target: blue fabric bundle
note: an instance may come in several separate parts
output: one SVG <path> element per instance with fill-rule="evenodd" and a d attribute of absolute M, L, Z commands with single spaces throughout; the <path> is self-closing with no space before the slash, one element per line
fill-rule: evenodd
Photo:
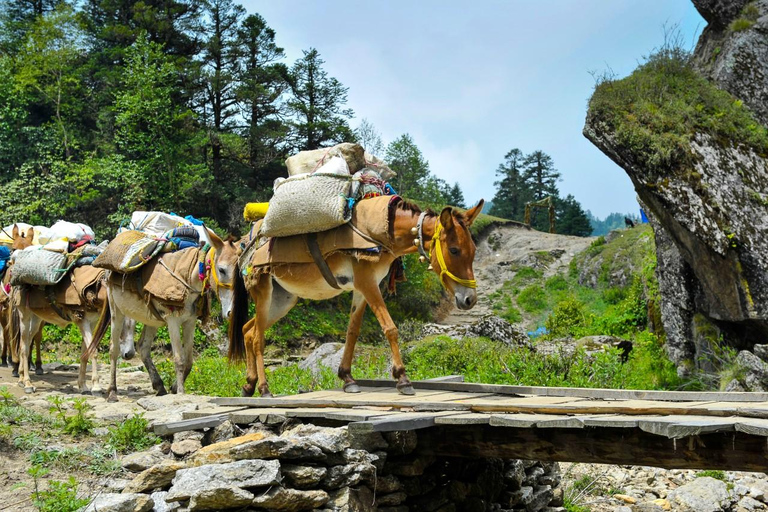
<path fill-rule="evenodd" d="M 199 244 L 199 233 L 194 227 L 186 226 L 182 226 L 172 230 L 169 234 L 168 238 L 169 242 L 173 244 L 174 248 L 173 250 L 180 250 L 192 247 L 197 247 Z"/>
<path fill-rule="evenodd" d="M 204 225 L 204 222 L 196 218 L 191 215 L 187 215 L 184 219 L 190 221 L 193 225 L 200 226 Z"/>
<path fill-rule="evenodd" d="M 0 275 L 4 272 L 7 267 L 10 258 L 11 252 L 9 248 L 4 246 L 0 246 Z"/>

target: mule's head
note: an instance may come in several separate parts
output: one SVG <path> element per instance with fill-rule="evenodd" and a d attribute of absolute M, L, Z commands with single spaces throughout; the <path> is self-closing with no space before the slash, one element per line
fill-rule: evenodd
<path fill-rule="evenodd" d="M 208 231 L 213 250 L 213 257 L 210 258 L 210 284 L 217 295 L 221 304 L 223 318 L 229 318 L 232 309 L 234 286 L 238 269 L 238 260 L 241 250 L 234 240 L 230 238 L 223 240 L 209 229 Z"/>
<path fill-rule="evenodd" d="M 136 325 L 136 321 L 125 316 L 120 340 L 120 355 L 125 360 L 131 360 L 135 355 L 135 343 L 134 341 Z"/>
<path fill-rule="evenodd" d="M 15 251 L 24 249 L 32 245 L 33 240 L 34 236 L 34 229 L 30 227 L 26 231 L 20 230 L 16 224 L 14 224 L 11 235 L 12 235 L 13 240 L 11 249 Z"/>
<path fill-rule="evenodd" d="M 482 210 L 484 202 L 481 198 L 479 204 L 464 213 L 457 213 L 450 207 L 444 208 L 439 217 L 439 222 L 436 226 L 437 233 L 431 248 L 431 264 L 446 289 L 454 295 L 455 303 L 459 309 L 466 310 L 471 309 L 475 304 L 477 300 L 476 284 L 474 279 L 473 264 L 476 248 L 470 232 L 469 228 Z"/>

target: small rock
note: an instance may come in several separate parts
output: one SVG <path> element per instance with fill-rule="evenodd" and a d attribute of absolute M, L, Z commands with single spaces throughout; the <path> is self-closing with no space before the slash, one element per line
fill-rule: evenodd
<path fill-rule="evenodd" d="M 105 482 L 104 487 L 111 492 L 120 493 L 129 485 L 130 481 L 126 479 L 116 478 L 110 478 Z"/>
<path fill-rule="evenodd" d="M 401 490 L 403 486 L 400 480 L 396 476 L 392 475 L 386 475 L 376 478 L 375 487 L 376 493 L 383 493 L 381 494 L 392 493 Z"/>
<path fill-rule="evenodd" d="M 407 498 L 406 493 L 402 492 L 394 492 L 396 493 L 385 494 L 376 496 L 376 503 L 378 507 L 387 506 L 396 506 L 402 504 Z"/>
<path fill-rule="evenodd" d="M 263 431 L 258 431 L 224 441 L 220 442 L 204 447 L 196 452 L 190 463 L 196 466 L 208 464 L 231 462 L 236 459 L 231 455 L 231 451 L 234 447 L 248 443 L 262 440 L 274 434 Z"/>
<path fill-rule="evenodd" d="M 766 510 L 766 506 L 759 501 L 748 496 L 745 496 L 738 501 L 735 508 L 735 512 L 745 512 L 762 511 Z"/>
<path fill-rule="evenodd" d="M 263 439 L 259 441 L 254 441 L 234 446 L 229 452 L 235 460 L 248 459 L 273 459 L 318 460 L 323 460 L 327 457 L 320 448 L 305 439 L 299 438 L 278 438 L 277 437 Z"/>
<path fill-rule="evenodd" d="M 123 491 L 125 493 L 138 493 L 151 491 L 157 489 L 163 489 L 170 485 L 179 470 L 183 469 L 187 466 L 181 462 L 170 460 L 164 460 L 154 466 L 138 474 L 126 487 Z"/>
<path fill-rule="evenodd" d="M 614 498 L 629 504 L 633 504 L 637 503 L 637 499 L 631 496 L 623 494 L 614 494 L 613 496 Z"/>
<path fill-rule="evenodd" d="M 256 496 L 252 502 L 253 506 L 274 510 L 282 510 L 290 512 L 315 509 L 322 506 L 328 502 L 330 498 L 326 492 L 319 490 L 298 490 L 281 487 L 272 487 L 268 492 Z"/>
<path fill-rule="evenodd" d="M 326 477 L 328 470 L 324 467 L 304 466 L 283 464 L 281 468 L 282 475 L 289 485 L 298 489 L 307 489 L 314 486 Z"/>
<path fill-rule="evenodd" d="M 194 453 L 202 448 L 202 444 L 200 440 L 194 439 L 187 439 L 171 443 L 171 451 L 176 457 L 180 458 L 184 458 Z"/>
<path fill-rule="evenodd" d="M 121 460 L 121 464 L 124 469 L 133 472 L 141 472 L 157 464 L 167 457 L 157 445 L 148 450 L 125 455 Z"/>
<path fill-rule="evenodd" d="M 206 432 L 203 442 L 204 445 L 214 444 L 232 439 L 240 429 L 233 423 L 229 420 L 227 420 Z"/>
<path fill-rule="evenodd" d="M 338 490 L 330 494 L 330 498 L 322 510 L 325 512 L 365 512 L 371 509 L 374 499 L 373 493 L 366 486 L 353 489 L 346 487 Z"/>
<path fill-rule="evenodd" d="M 99 494 L 85 509 L 84 512 L 148 512 L 152 510 L 154 506 L 154 502 L 151 497 L 144 494 L 132 493 L 127 494 L 123 493 L 120 494 L 114 493 Z"/>
<path fill-rule="evenodd" d="M 757 344 L 753 346 L 753 353 L 757 356 L 764 361 L 768 362 L 768 344 Z"/>
<path fill-rule="evenodd" d="M 164 491 L 159 491 L 151 494 L 154 504 L 153 512 L 172 512 L 180 508 L 179 503 L 175 502 L 166 503 L 165 498 L 168 492 Z"/>
<path fill-rule="evenodd" d="M 327 453 L 339 453 L 346 449 L 350 448 L 350 439 L 346 427 L 336 428 L 328 428 L 320 427 L 310 424 L 300 424 L 282 433 L 281 437 L 289 438 L 296 437 L 303 439 L 317 446 Z"/>
<path fill-rule="evenodd" d="M 188 508 L 190 511 L 203 510 L 219 510 L 233 508 L 241 508 L 249 505 L 254 498 L 254 494 L 241 488 L 235 487 L 220 486 L 210 487 L 206 486 L 199 490 L 190 498 Z M 171 498 L 170 491 L 167 498 Z"/>
<path fill-rule="evenodd" d="M 663 509 L 663 510 L 667 511 L 671 510 L 671 503 L 666 499 L 655 499 L 657 500 L 653 500 L 653 503 L 657 505 Z"/>
<path fill-rule="evenodd" d="M 372 481 L 376 471 L 374 465 L 367 463 L 354 463 L 342 466 L 335 466 L 329 469 L 327 475 L 321 485 L 324 489 L 331 490 L 343 487 L 350 487 L 355 486 L 362 482 Z"/>

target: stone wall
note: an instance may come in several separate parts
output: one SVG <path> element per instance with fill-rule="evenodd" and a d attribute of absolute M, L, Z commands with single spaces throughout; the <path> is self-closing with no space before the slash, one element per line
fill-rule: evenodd
<path fill-rule="evenodd" d="M 127 455 L 121 462 L 129 475 L 120 494 L 101 494 L 86 510 L 105 512 L 131 511 L 262 510 L 346 512 L 472 511 L 563 511 L 559 467 L 556 463 L 515 460 L 438 457 L 419 453 L 419 436 L 428 434 L 428 430 L 352 436 L 346 427 L 323 427 L 271 415 L 267 419 L 271 424 L 257 423 L 243 430 L 229 421 L 211 430 L 178 433 L 148 451 Z"/>

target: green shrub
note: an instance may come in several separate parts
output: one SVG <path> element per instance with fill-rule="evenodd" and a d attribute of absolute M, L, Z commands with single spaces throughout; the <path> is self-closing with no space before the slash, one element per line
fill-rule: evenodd
<path fill-rule="evenodd" d="M 518 286 L 522 285 L 539 278 L 543 275 L 541 272 L 531 267 L 524 267 L 520 267 L 515 274 L 510 282 L 512 286 Z"/>
<path fill-rule="evenodd" d="M 49 470 L 34 465 L 28 472 L 33 476 L 34 480 L 35 490 L 32 496 L 34 506 L 41 512 L 74 512 L 81 509 L 87 505 L 90 501 L 89 499 L 79 498 L 77 494 L 77 482 L 74 477 L 70 476 L 67 482 L 63 482 L 54 480 L 48 481 L 48 489 L 44 491 L 39 491 L 39 479 L 47 474 Z"/>
<path fill-rule="evenodd" d="M 538 312 L 543 310 L 547 307 L 546 295 L 542 287 L 537 285 L 532 285 L 523 289 L 517 296 L 517 302 L 520 307 L 527 312 L 532 313 Z"/>
<path fill-rule="evenodd" d="M 627 296 L 627 291 L 625 288 L 617 287 L 611 287 L 604 290 L 603 295 L 603 300 L 608 304 L 617 304 L 624 300 Z"/>
<path fill-rule="evenodd" d="M 720 470 L 705 470 L 698 472 L 695 476 L 696 478 L 705 477 L 710 477 L 719 480 L 723 481 L 727 481 L 727 477 L 724 471 Z"/>
<path fill-rule="evenodd" d="M 587 254 L 594 255 L 600 253 L 605 245 L 606 241 L 605 236 L 601 235 L 592 242 L 587 250 Z"/>
<path fill-rule="evenodd" d="M 587 334 L 593 323 L 594 317 L 588 312 L 585 304 L 577 299 L 571 297 L 559 302 L 555 307 L 551 315 L 546 319 L 545 324 L 550 336 L 555 338 L 562 337 L 579 337 Z"/>
<path fill-rule="evenodd" d="M 49 410 L 57 417 L 63 426 L 63 432 L 76 436 L 84 434 L 89 434 L 95 426 L 94 422 L 85 415 L 91 408 L 84 398 L 77 398 L 70 400 L 75 411 L 75 415 L 71 416 L 67 416 L 63 407 L 64 401 L 63 397 L 57 395 L 47 397 L 48 401 L 52 404 Z"/>
<path fill-rule="evenodd" d="M 545 282 L 545 288 L 550 291 L 554 292 L 559 291 L 563 291 L 568 290 L 570 286 L 566 278 L 559 274 L 551 277 Z"/>
<path fill-rule="evenodd" d="M 152 433 L 148 431 L 148 422 L 142 413 L 128 418 L 116 426 L 109 428 L 109 433 L 106 444 L 109 448 L 121 453 L 126 453 L 143 450 L 160 442 L 160 439 Z"/>

